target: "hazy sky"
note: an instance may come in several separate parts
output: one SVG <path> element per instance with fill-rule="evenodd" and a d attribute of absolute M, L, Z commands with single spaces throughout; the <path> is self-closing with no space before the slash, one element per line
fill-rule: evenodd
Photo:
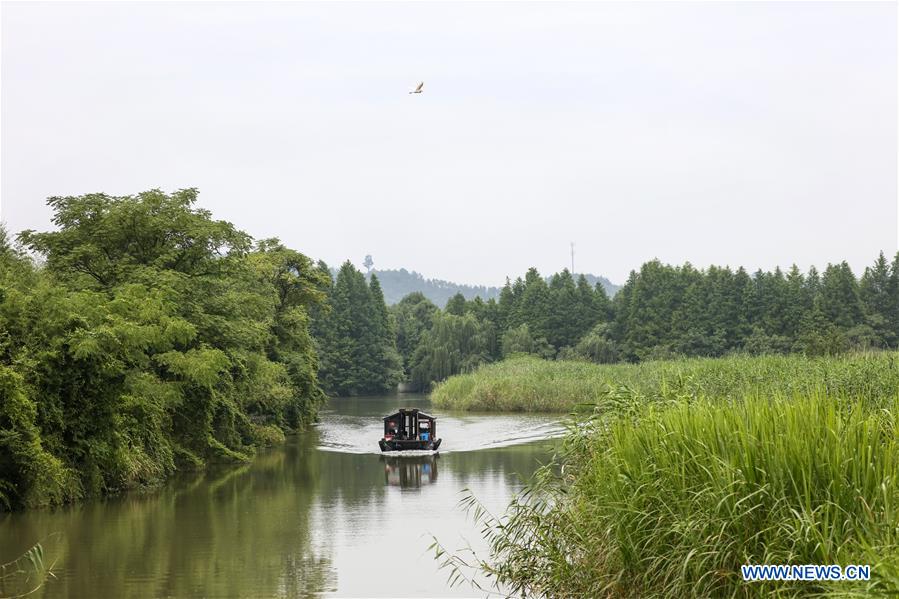
<path fill-rule="evenodd" d="M 897 3 L 303 3 L 146 3 L 48 4 L 4 2 L 2 6 L 2 217 L 11 231 L 50 228 L 45 197 L 101 191 L 123 195 L 150 189 L 200 188 L 200 204 L 258 238 L 273 236 L 332 265 L 372 253 L 376 268 L 407 267 L 431 277 L 493 285 L 534 265 L 547 274 L 569 264 L 569 240 L 576 243 L 576 270 L 602 274 L 621 284 L 631 269 L 654 257 L 673 263 L 745 265 L 749 268 L 846 260 L 859 271 L 880 251 L 897 250 Z M 421 79 L 425 94 L 406 94 Z"/>

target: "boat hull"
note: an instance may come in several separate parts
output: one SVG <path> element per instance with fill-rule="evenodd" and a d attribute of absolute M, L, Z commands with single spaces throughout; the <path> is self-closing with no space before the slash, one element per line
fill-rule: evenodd
<path fill-rule="evenodd" d="M 380 439 L 379 445 L 382 452 L 386 452 L 412 450 L 437 451 L 441 443 L 442 439 L 430 440 L 426 441 L 414 439 L 389 439 L 391 440 Z"/>

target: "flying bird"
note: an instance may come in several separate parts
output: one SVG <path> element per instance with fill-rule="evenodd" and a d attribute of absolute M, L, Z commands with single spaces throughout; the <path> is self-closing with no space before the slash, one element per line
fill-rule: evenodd
<path fill-rule="evenodd" d="M 424 83 L 420 82 L 414 91 L 410 91 L 407 93 L 412 94 L 418 94 L 422 93 Z"/>

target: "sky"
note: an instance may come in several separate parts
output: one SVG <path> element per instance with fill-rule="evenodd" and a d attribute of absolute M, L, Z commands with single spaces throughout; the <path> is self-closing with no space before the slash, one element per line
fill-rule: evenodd
<path fill-rule="evenodd" d="M 3 3 L 0 7 L 0 217 L 10 231 L 51 228 L 46 197 L 101 192 L 123 196 L 150 189 L 199 188 L 199 205 L 258 238 L 277 237 L 289 246 L 332 265 L 373 255 L 376 269 L 401 268 L 460 283 L 496 285 L 535 266 L 546 275 L 570 265 L 570 242 L 575 243 L 575 271 L 605 275 L 618 284 L 645 261 L 757 268 L 848 261 L 858 275 L 881 252 L 897 252 L 897 3 L 748 3 L 706 2 L 296 3 Z M 424 94 L 406 93 L 424 80 Z"/>

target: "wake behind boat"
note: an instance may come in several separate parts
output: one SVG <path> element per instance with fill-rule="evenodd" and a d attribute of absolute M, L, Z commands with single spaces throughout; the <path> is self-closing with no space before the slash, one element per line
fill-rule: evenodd
<path fill-rule="evenodd" d="M 436 418 L 425 413 L 416 408 L 404 408 L 393 414 L 384 417 L 384 434 L 379 443 L 382 452 L 391 451 L 418 450 L 426 450 L 437 451 L 443 439 L 436 438 Z"/>

